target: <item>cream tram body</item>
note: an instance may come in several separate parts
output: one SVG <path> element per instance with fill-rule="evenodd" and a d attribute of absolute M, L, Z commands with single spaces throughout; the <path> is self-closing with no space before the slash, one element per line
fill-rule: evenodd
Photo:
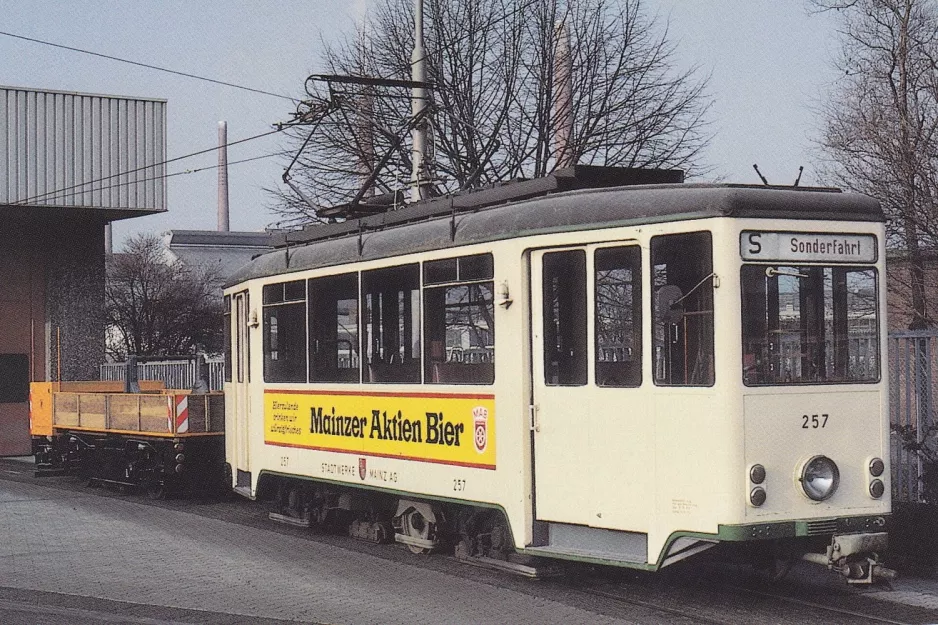
<path fill-rule="evenodd" d="M 273 484 L 308 484 L 398 503 L 396 514 L 411 503 L 429 517 L 454 509 L 488 509 L 503 513 L 514 549 L 524 553 L 656 569 L 722 542 L 834 540 L 838 547 L 866 561 L 883 546 L 882 524 L 890 511 L 886 377 L 882 370 L 885 331 L 884 238 L 881 211 L 870 198 L 822 190 L 674 184 L 574 191 L 457 213 L 446 209 L 419 221 L 379 225 L 380 217 L 339 234 L 271 252 L 253 261 L 225 291 L 230 313 L 232 380 L 226 384 L 227 454 L 235 487 L 249 498 Z M 276 311 L 292 304 L 303 334 L 302 361 L 284 382 L 270 359 L 285 359 L 286 315 Z M 340 317 L 321 322 L 317 306 Z"/>

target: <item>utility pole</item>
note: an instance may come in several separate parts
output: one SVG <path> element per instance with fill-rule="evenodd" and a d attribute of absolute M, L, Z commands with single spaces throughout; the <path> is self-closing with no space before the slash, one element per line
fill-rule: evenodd
<path fill-rule="evenodd" d="M 415 120 L 422 114 L 427 105 L 426 72 L 426 55 L 424 47 L 423 24 L 423 0 L 415 0 L 415 42 L 411 60 L 412 70 L 412 82 L 417 83 L 412 89 L 412 115 Z M 411 182 L 412 186 L 411 201 L 415 202 L 428 197 L 428 178 L 426 164 L 428 125 L 424 117 L 412 130 L 412 171 Z"/>

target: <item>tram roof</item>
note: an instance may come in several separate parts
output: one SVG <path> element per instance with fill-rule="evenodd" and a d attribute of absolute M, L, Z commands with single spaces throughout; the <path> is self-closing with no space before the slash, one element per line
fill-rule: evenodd
<path fill-rule="evenodd" d="M 502 186 L 475 194 L 438 198 L 394 211 L 284 234 L 275 244 L 280 248 L 257 257 L 230 277 L 228 286 L 251 279 L 389 257 L 542 234 L 717 217 L 882 222 L 884 218 L 879 202 L 865 195 L 848 193 L 832 188 L 732 184 L 688 183 L 643 184 L 562 191 L 564 184 L 558 184 L 555 175 L 516 184 L 529 186 L 518 190 L 519 200 Z M 671 171 L 660 172 L 665 179 L 681 173 Z"/>

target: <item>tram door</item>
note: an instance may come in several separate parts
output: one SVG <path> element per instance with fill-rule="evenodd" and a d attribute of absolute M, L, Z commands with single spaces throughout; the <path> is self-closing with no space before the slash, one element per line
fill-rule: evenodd
<path fill-rule="evenodd" d="M 641 248 L 636 244 L 539 250 L 531 252 L 533 416 L 535 516 L 538 520 L 606 527 L 622 522 L 631 514 L 624 498 L 609 483 L 638 470 L 634 447 L 641 438 L 638 415 L 643 411 L 640 389 L 642 337 Z"/>
<path fill-rule="evenodd" d="M 538 519 L 586 524 L 589 519 L 589 471 L 571 470 L 589 456 L 589 425 L 586 418 L 589 414 L 590 390 L 588 384 L 588 344 L 587 257 L 585 249 L 565 249 L 532 252 L 533 367 L 535 442 L 534 446 L 536 514 Z"/>
<path fill-rule="evenodd" d="M 247 292 L 234 294 L 234 317 L 235 327 L 232 333 L 233 372 L 232 379 L 234 391 L 229 398 L 233 400 L 234 430 L 228 434 L 235 434 L 234 451 L 237 486 L 250 486 L 250 480 L 245 484 L 245 475 L 250 469 L 248 452 L 249 390 L 250 375 L 249 371 L 250 355 L 248 318 L 249 314 L 249 297 Z"/>

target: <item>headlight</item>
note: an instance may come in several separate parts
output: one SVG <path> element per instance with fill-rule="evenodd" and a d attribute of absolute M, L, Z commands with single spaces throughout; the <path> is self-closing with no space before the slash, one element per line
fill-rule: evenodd
<path fill-rule="evenodd" d="M 839 483 L 839 469 L 833 461 L 825 456 L 815 456 L 805 463 L 800 478 L 804 492 L 811 499 L 815 501 L 823 501 L 832 496 L 836 490 Z"/>

